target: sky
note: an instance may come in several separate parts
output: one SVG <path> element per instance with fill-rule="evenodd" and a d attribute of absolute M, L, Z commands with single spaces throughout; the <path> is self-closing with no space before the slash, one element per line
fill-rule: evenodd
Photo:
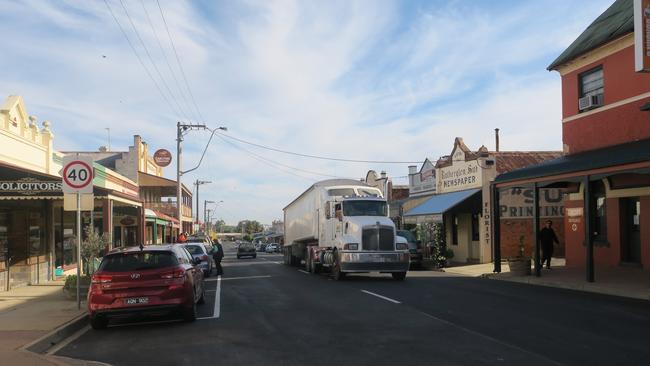
<path fill-rule="evenodd" d="M 59 1 L 1 0 L 0 25 L 4 50 L 0 58 L 0 98 L 21 94 L 29 114 L 51 122 L 55 149 L 62 151 L 94 151 L 109 142 L 106 128 L 110 128 L 111 150 L 126 151 L 136 134 L 148 143 L 151 152 L 162 147 L 176 153 L 176 121 L 227 127 L 226 137 L 214 136 L 198 169 L 182 177 L 187 186 L 197 179 L 213 182 L 200 187 L 200 200 L 224 201 L 210 206 L 214 211 L 213 217 L 234 224 L 245 218 L 267 223 L 283 217 L 282 209 L 316 181 L 333 177 L 364 178 L 368 170 L 386 171 L 395 184 L 407 184 L 408 164 L 354 163 L 299 157 L 244 144 L 232 138 L 291 152 L 344 159 L 422 163 L 426 157 L 434 159 L 452 152 L 454 137 L 462 137 L 470 149 L 477 150 L 482 145 L 494 150 L 494 128 L 500 128 L 500 150 L 561 150 L 561 102 L 560 75 L 545 69 L 614 0 L 457 0 L 269 1 L 65 0 Z M 191 131 L 185 136 L 182 168 L 195 167 L 210 136 L 210 131 Z M 175 161 L 164 170 L 167 177 L 175 178 Z"/>

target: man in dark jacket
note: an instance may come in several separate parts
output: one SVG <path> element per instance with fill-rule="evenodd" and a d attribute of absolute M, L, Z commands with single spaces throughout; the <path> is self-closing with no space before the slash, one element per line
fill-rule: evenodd
<path fill-rule="evenodd" d="M 542 253 L 542 258 L 541 265 L 543 266 L 546 261 L 546 268 L 550 270 L 550 265 L 554 247 L 554 243 L 559 243 L 558 239 L 552 227 L 552 220 L 547 220 L 544 228 L 540 232 L 540 238 Z"/>
<path fill-rule="evenodd" d="M 218 239 L 214 244 L 213 247 L 214 248 L 213 253 L 213 257 L 215 264 L 217 272 L 217 275 L 223 275 L 223 269 L 221 265 L 221 262 L 224 256 L 223 246 L 222 245 Z"/>

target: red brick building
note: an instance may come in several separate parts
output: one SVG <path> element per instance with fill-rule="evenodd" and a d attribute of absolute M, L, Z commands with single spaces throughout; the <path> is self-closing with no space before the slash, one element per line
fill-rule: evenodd
<path fill-rule="evenodd" d="M 637 72 L 635 66 L 634 0 L 617 0 L 582 33 L 547 69 L 559 72 L 562 78 L 562 129 L 564 157 L 502 175 L 496 178 L 495 193 L 516 187 L 532 188 L 536 192 L 543 188 L 553 187 L 564 189 L 566 252 L 566 266 L 585 267 L 588 281 L 593 281 L 595 268 L 625 265 L 637 266 L 650 271 L 650 171 L 650 73 Z M 500 246 L 496 245 L 495 270 L 500 270 Z M 534 226 L 539 227 L 539 215 L 534 220 Z"/>

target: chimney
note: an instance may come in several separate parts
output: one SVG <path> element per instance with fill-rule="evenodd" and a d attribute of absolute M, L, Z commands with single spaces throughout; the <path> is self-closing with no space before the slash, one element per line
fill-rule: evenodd
<path fill-rule="evenodd" d="M 385 171 L 381 171 L 381 178 L 384 179 L 387 177 L 387 173 Z"/>
<path fill-rule="evenodd" d="M 413 165 L 409 165 L 411 166 L 408 166 L 409 171 L 409 175 L 416 174 L 417 172 L 417 166 Z"/>
<path fill-rule="evenodd" d="M 499 128 L 495 128 L 495 134 L 496 146 L 495 151 L 498 152 L 499 152 Z"/>

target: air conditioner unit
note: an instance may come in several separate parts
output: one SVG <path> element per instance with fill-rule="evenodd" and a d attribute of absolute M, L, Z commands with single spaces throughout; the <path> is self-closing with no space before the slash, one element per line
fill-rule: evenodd
<path fill-rule="evenodd" d="M 590 109 L 604 105 L 603 104 L 603 94 L 599 94 L 595 95 L 589 95 L 582 98 L 579 98 L 579 110 L 581 111 Z"/>

